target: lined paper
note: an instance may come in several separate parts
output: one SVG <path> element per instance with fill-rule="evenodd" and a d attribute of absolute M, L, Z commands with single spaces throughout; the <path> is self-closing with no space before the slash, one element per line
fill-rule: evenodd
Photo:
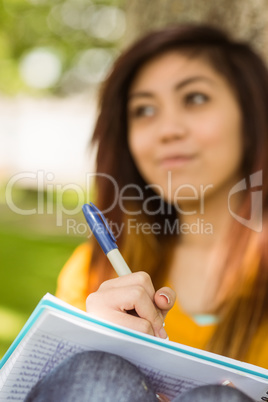
<path fill-rule="evenodd" d="M 64 361 L 68 357 L 85 350 L 100 350 L 120 355 L 135 364 L 148 377 L 156 392 L 163 393 L 171 399 L 198 385 L 214 383 L 221 383 L 228 378 L 237 388 L 242 390 L 257 401 L 261 401 L 261 397 L 268 391 L 268 371 L 260 368 L 182 345 L 145 335 L 90 317 L 84 313 L 49 295 L 38 305 L 30 319 L 12 346 L 0 363 L 3 366 L 0 373 L 0 401 L 23 401 L 30 389 L 41 379 Z"/>

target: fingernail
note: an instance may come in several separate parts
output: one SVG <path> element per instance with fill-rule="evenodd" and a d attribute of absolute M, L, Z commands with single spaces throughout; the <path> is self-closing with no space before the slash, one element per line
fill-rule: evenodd
<path fill-rule="evenodd" d="M 156 397 L 159 401 L 164 402 L 169 402 L 169 400 L 165 395 L 161 394 L 156 394 Z"/>
<path fill-rule="evenodd" d="M 170 300 L 169 296 L 163 293 L 161 293 L 160 296 L 162 296 L 166 298 L 168 304 L 170 304 Z"/>
<path fill-rule="evenodd" d="M 231 381 L 227 380 L 226 380 L 222 382 L 221 385 L 226 386 L 234 387 L 234 385 Z"/>

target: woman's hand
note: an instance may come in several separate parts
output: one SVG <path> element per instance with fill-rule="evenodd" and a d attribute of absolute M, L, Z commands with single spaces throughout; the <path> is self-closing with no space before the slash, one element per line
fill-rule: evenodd
<path fill-rule="evenodd" d="M 126 327 L 162 338 L 167 338 L 166 332 L 163 326 L 165 317 L 168 311 L 173 307 L 176 296 L 174 291 L 170 288 L 164 287 L 155 292 L 150 276 L 143 271 L 134 273 L 103 282 L 98 290 L 88 296 L 86 304 L 87 312 Z"/>

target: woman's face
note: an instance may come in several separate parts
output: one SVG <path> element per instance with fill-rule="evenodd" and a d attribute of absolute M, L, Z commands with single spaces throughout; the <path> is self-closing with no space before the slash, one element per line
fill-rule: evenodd
<path fill-rule="evenodd" d="M 141 69 L 130 87 L 128 105 L 128 124 L 129 134 L 128 138 L 130 150 L 138 169 L 145 180 L 149 184 L 169 202 L 176 203 L 179 199 L 182 203 L 200 196 L 202 192 L 207 195 L 220 190 L 223 186 L 230 189 L 239 179 L 240 168 L 242 156 L 242 145 L 241 130 L 242 120 L 239 105 L 229 84 L 224 77 L 217 72 L 202 58 L 190 58 L 178 52 L 171 51 L 150 61 Z"/>

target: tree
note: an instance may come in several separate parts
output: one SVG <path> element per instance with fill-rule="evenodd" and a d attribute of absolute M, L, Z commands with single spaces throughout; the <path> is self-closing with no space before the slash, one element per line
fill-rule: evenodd
<path fill-rule="evenodd" d="M 267 10 L 268 4 L 268 0 L 168 0 L 155 0 L 151 1 L 139 0 L 125 0 L 124 7 L 126 13 L 127 29 L 126 31 L 124 45 L 129 43 L 139 36 L 152 29 L 179 22 L 207 22 L 217 27 L 218 26 L 228 31 L 233 37 L 242 39 L 249 41 L 263 56 L 268 63 L 268 54 L 267 50 L 268 40 L 268 14 Z"/>

